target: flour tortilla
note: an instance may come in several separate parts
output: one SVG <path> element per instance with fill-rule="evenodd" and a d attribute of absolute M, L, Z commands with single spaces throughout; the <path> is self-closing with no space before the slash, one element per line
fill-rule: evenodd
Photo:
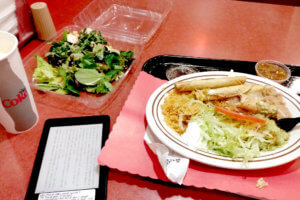
<path fill-rule="evenodd" d="M 194 91 L 194 96 L 195 94 L 196 99 L 204 101 L 217 100 L 233 97 L 248 93 L 251 89 L 251 91 L 256 90 L 262 90 L 264 86 L 251 84 L 249 83 L 244 83 L 246 84 L 232 86 L 219 88 L 214 89 L 210 89 L 198 90 Z"/>
<path fill-rule="evenodd" d="M 221 100 L 226 99 L 233 97 L 239 97 L 240 102 L 235 104 L 238 107 L 247 110 L 253 113 L 262 113 L 266 114 L 271 115 L 278 118 L 278 119 L 282 118 L 291 117 L 290 112 L 286 106 L 284 101 L 282 95 L 275 90 L 272 86 L 252 84 L 253 83 L 244 83 L 246 84 L 213 89 L 208 89 L 198 90 L 192 91 L 196 99 L 203 101 Z"/>

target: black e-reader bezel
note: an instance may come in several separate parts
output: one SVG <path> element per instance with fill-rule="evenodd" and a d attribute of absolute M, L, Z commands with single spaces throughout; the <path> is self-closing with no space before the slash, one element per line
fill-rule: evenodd
<path fill-rule="evenodd" d="M 71 117 L 72 118 L 59 118 L 49 119 L 45 122 L 38 149 L 33 168 L 30 180 L 25 198 L 25 200 L 33 200 L 38 199 L 40 194 L 36 194 L 35 192 L 42 162 L 50 128 L 53 127 L 65 126 L 80 125 L 101 124 L 103 125 L 102 140 L 101 148 L 103 147 L 108 137 L 110 129 L 110 120 L 109 116 L 105 115 L 99 115 L 97 116 Z M 95 188 L 96 194 L 95 199 L 107 199 L 107 185 L 108 173 L 109 169 L 105 166 L 100 166 L 99 187 Z"/>

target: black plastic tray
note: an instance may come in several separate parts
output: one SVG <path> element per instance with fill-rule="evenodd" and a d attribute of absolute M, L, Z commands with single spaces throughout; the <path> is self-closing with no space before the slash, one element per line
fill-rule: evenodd
<path fill-rule="evenodd" d="M 236 72 L 240 72 L 250 74 L 256 74 L 255 70 L 255 66 L 256 62 L 246 61 L 233 60 L 215 59 L 195 57 L 190 57 L 171 55 L 161 55 L 149 59 L 143 66 L 142 70 L 156 77 L 161 79 L 168 80 L 166 75 L 166 71 L 171 68 L 178 67 L 184 67 L 191 68 L 195 69 L 200 72 L 211 71 L 228 71 L 232 70 Z M 291 70 L 291 78 L 283 85 L 289 87 L 294 80 L 300 77 L 300 66 L 291 65 L 287 65 Z M 181 74 L 184 75 L 184 72 Z"/>

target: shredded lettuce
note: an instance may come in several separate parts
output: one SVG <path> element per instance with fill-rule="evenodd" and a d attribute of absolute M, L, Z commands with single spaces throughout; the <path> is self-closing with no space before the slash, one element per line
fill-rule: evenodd
<path fill-rule="evenodd" d="M 289 138 L 289 134 L 277 126 L 274 121 L 267 118 L 261 115 L 259 117 L 266 119 L 266 124 L 262 125 L 257 123 L 245 122 L 235 119 L 229 117 L 214 111 L 214 106 L 210 103 L 205 104 L 200 101 L 196 101 L 203 106 L 199 115 L 191 117 L 186 132 L 182 136 L 187 143 L 198 149 L 211 151 L 223 156 L 228 156 L 234 159 L 237 158 L 242 158 L 246 162 L 256 157 L 259 157 L 261 152 L 271 151 L 276 149 L 287 143 Z M 199 134 L 192 143 L 187 140 L 187 134 L 191 133 L 190 127 L 195 125 L 196 123 L 199 127 L 192 130 L 195 131 Z"/>

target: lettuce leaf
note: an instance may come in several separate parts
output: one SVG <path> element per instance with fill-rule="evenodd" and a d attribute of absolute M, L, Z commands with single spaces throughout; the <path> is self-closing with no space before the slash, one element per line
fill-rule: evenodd
<path fill-rule="evenodd" d="M 41 57 L 39 56 L 35 56 L 37 61 L 37 66 L 34 71 L 33 76 L 34 79 L 38 82 L 51 82 L 55 80 L 58 76 L 58 71 L 55 67 L 54 69 L 51 64 L 50 64 Z"/>

